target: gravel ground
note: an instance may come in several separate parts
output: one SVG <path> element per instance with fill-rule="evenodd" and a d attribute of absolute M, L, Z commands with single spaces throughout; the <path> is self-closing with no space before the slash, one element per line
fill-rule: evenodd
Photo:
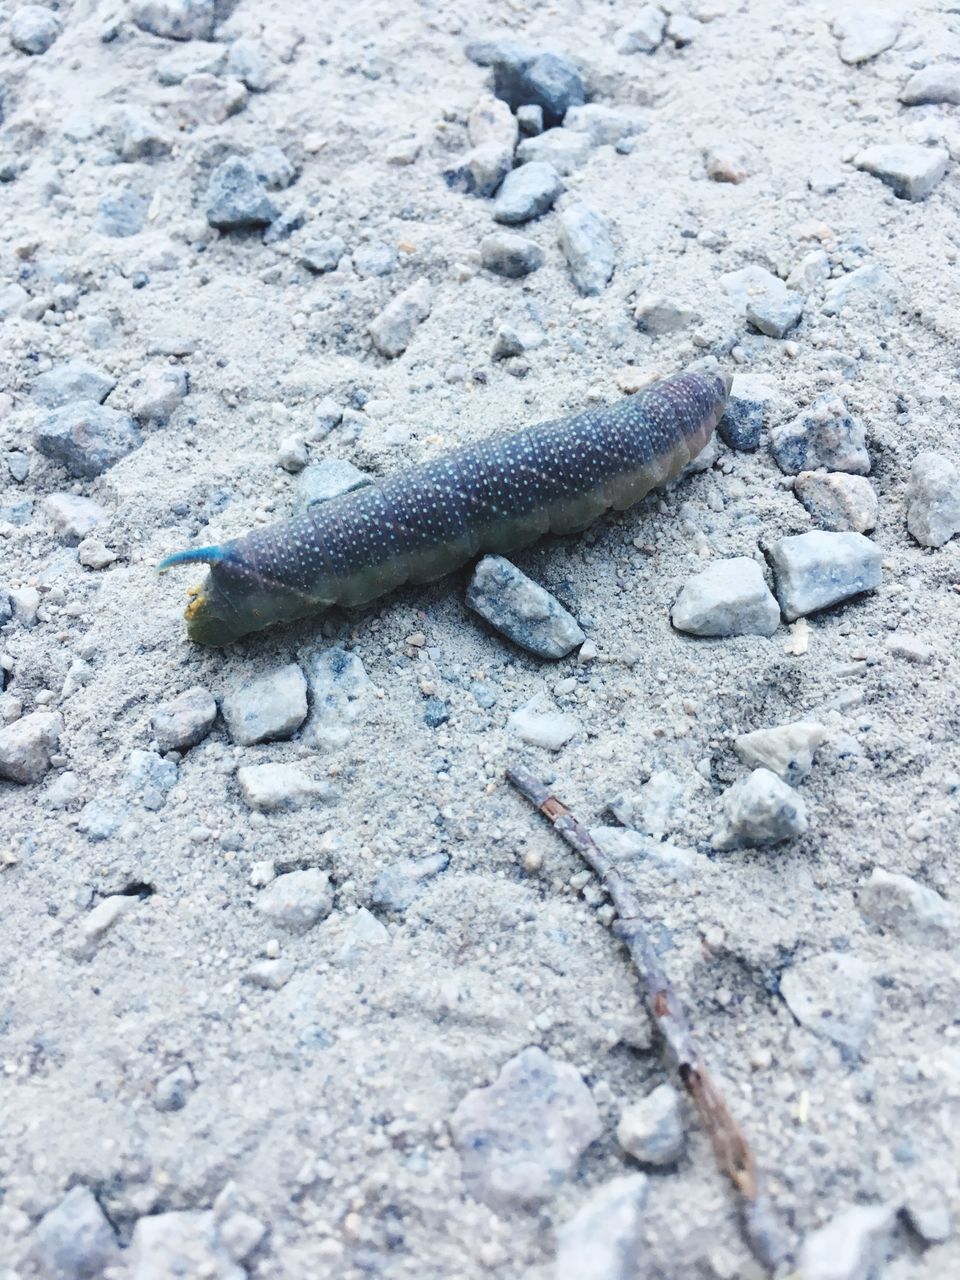
<path fill-rule="evenodd" d="M 0 316 L 4 389 L 0 395 L 0 891 L 4 983 L 0 1006 L 0 1278 L 514 1277 L 577 1280 L 760 1277 L 696 1116 L 674 1089 L 600 886 L 502 779 L 511 760 L 542 776 L 604 839 L 641 895 L 652 936 L 756 1155 L 791 1245 L 780 1271 L 818 1280 L 902 1279 L 960 1274 L 960 985 L 955 884 L 960 831 L 958 298 L 960 15 L 944 0 L 860 11 L 782 0 L 682 0 L 667 11 L 597 0 L 278 3 L 79 2 L 0 9 Z M 720 449 L 681 483 L 577 537 L 553 538 L 511 559 L 548 593 L 567 657 L 543 658 L 505 637 L 466 605 L 470 572 L 211 651 L 188 642 L 181 617 L 189 575 L 155 572 L 163 556 L 283 517 L 299 504 L 495 432 L 576 411 L 706 359 L 736 377 Z M 739 735 L 800 723 L 804 727 L 744 743 Z M 521 121 L 488 96 L 496 79 Z M 492 195 L 517 161 L 515 189 Z"/>

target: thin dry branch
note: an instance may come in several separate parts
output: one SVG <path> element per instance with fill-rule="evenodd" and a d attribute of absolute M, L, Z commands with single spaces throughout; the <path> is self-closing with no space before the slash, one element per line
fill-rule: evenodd
<path fill-rule="evenodd" d="M 667 1057 L 698 1111 L 713 1148 L 719 1166 L 738 1192 L 744 1233 L 751 1250 L 762 1263 L 773 1271 L 788 1253 L 783 1231 L 760 1184 L 754 1155 L 735 1118 L 705 1068 L 685 1012 L 664 971 L 642 923 L 638 900 L 618 867 L 571 812 L 543 783 L 520 765 L 507 769 L 507 779 L 527 800 L 550 820 L 556 830 L 604 883 L 619 917 L 613 929 L 626 945 L 645 988 L 650 1012 L 663 1038 Z"/>

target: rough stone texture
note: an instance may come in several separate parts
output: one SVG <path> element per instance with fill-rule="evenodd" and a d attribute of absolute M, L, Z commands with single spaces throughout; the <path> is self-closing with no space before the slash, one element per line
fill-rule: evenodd
<path fill-rule="evenodd" d="M 831 531 L 851 531 L 866 533 L 875 528 L 879 515 L 879 500 L 871 483 L 864 476 L 814 471 L 802 471 L 798 474 L 793 491 L 821 528 Z"/>
<path fill-rule="evenodd" d="M 26 5 L 15 10 L 9 22 L 8 33 L 10 41 L 14 48 L 26 54 L 36 56 L 45 53 L 54 43 L 61 33 L 62 27 L 55 14 L 47 7 L 36 5 Z"/>
<path fill-rule="evenodd" d="M 373 687 L 360 658 L 338 647 L 307 650 L 300 656 L 309 687 L 311 712 L 302 734 L 303 742 L 323 749 L 335 750 L 345 745 L 350 736 L 350 728 L 363 712 Z"/>
<path fill-rule="evenodd" d="M 632 114 L 601 103 L 592 102 L 581 106 L 571 107 L 564 118 L 562 126 L 566 129 L 586 133 L 594 146 L 607 145 L 615 145 L 623 139 L 632 136 L 643 129 L 642 122 Z"/>
<path fill-rule="evenodd" d="M 553 128 L 521 141 L 517 149 L 517 159 L 521 166 L 530 163 L 549 164 L 562 178 L 571 175 L 585 163 L 591 152 L 591 140 L 585 133 L 565 128 Z"/>
<path fill-rule="evenodd" d="M 304 932 L 328 915 L 333 907 L 333 895 L 328 874 L 314 867 L 281 875 L 259 894 L 256 900 L 257 910 L 273 924 L 293 932 Z"/>
<path fill-rule="evenodd" d="M 824 1226 L 811 1233 L 803 1242 L 798 1259 L 800 1271 L 805 1280 L 871 1280 L 875 1276 L 879 1276 L 896 1222 L 896 1208 L 891 1205 L 859 1205 L 840 1212 Z"/>
<path fill-rule="evenodd" d="M 196 745 L 208 735 L 215 721 L 217 713 L 217 703 L 211 692 L 202 686 L 192 686 L 172 699 L 158 705 L 151 716 L 151 731 L 157 741 L 158 749 L 162 752 L 173 750 L 183 752 Z"/>
<path fill-rule="evenodd" d="M 771 338 L 782 338 L 799 323 L 803 312 L 804 300 L 801 295 L 786 290 L 782 296 L 773 296 L 769 294 L 748 300 L 745 314 L 749 323 L 760 332 Z"/>
<path fill-rule="evenodd" d="M 44 509 L 51 522 L 58 537 L 67 545 L 73 546 L 77 544 L 108 517 L 107 511 L 97 503 L 84 497 L 67 493 L 53 493 L 44 501 Z"/>
<path fill-rule="evenodd" d="M 94 401 L 101 404 L 116 385 L 116 379 L 104 371 L 85 361 L 75 360 L 53 368 L 35 379 L 31 387 L 32 398 L 36 404 L 50 408 L 56 408 L 77 401 Z"/>
<path fill-rule="evenodd" d="M 736 783 L 724 793 L 722 813 L 712 840 L 713 847 L 720 850 L 776 844 L 803 834 L 807 829 L 806 805 L 801 796 L 769 769 L 757 768 L 745 778 Z"/>
<path fill-rule="evenodd" d="M 63 725 L 62 716 L 45 711 L 35 711 L 0 729 L 0 778 L 23 784 L 34 783 L 40 780 L 50 768 L 51 756 L 56 750 Z"/>
<path fill-rule="evenodd" d="M 876 1003 L 872 975 L 866 964 L 858 958 L 845 952 L 827 952 L 798 962 L 784 972 L 780 981 L 780 989 L 790 1011 L 801 1024 L 816 1035 L 832 1041 L 851 1054 L 859 1053 L 873 1025 Z"/>
<path fill-rule="evenodd" d="M 912 944 L 944 947 L 952 945 L 960 935 L 960 916 L 955 905 L 948 902 L 936 891 L 903 874 L 889 872 L 879 867 L 873 870 L 869 878 L 861 887 L 859 894 L 859 910 L 868 921 Z"/>
<path fill-rule="evenodd" d="M 859 533 L 815 531 L 785 538 L 771 546 L 768 553 L 775 579 L 775 589 L 785 618 L 790 621 L 880 586 L 882 553 L 879 548 Z"/>
<path fill-rule="evenodd" d="M 497 143 L 488 143 L 472 148 L 444 170 L 444 179 L 452 190 L 479 197 L 490 197 L 495 193 L 511 170 L 513 161 L 513 149 Z"/>
<path fill-rule="evenodd" d="M 307 466 L 299 474 L 294 504 L 295 510 L 300 511 L 370 484 L 373 478 L 345 459 L 331 458 Z"/>
<path fill-rule="evenodd" d="M 238 770 L 237 777 L 243 799 L 250 809 L 265 813 L 297 809 L 331 797 L 330 785 L 312 779 L 301 769 L 295 765 L 282 763 L 264 763 L 243 766 Z"/>
<path fill-rule="evenodd" d="M 905 496 L 907 512 L 907 527 L 912 537 L 922 546 L 941 547 L 960 531 L 960 471 L 954 463 L 942 455 L 929 451 L 919 454 L 912 466 Z"/>
<path fill-rule="evenodd" d="M 39 418 L 33 430 L 33 442 L 38 451 L 64 467 L 71 475 L 81 478 L 91 478 L 101 474 L 140 445 L 142 438 L 136 424 L 127 414 L 92 401 L 76 401 Z"/>
<path fill-rule="evenodd" d="M 676 629 L 700 636 L 726 636 L 752 634 L 771 636 L 780 624 L 780 612 L 764 578 L 761 566 L 750 557 L 737 557 L 716 562 L 687 580 L 671 611 L 671 619 Z"/>
<path fill-rule="evenodd" d="M 224 696 L 222 707 L 223 717 L 232 740 L 242 745 L 250 745 L 270 740 L 289 737 L 300 727 L 307 715 L 307 682 L 301 669 L 295 664 L 289 664 L 238 686 Z"/>
<path fill-rule="evenodd" d="M 173 1277 L 188 1276 L 203 1276 L 205 1280 L 246 1280 L 246 1272 L 234 1262 L 219 1238 L 213 1212 L 171 1212 L 139 1218 L 134 1229 L 128 1257 L 130 1280 L 169 1280 Z"/>
<path fill-rule="evenodd" d="M 813 765 L 814 753 L 827 736 L 823 724 L 812 721 L 798 721 L 774 727 L 761 729 L 738 735 L 733 742 L 736 753 L 743 763 L 752 768 L 761 767 L 771 771 L 791 786 L 796 786 L 808 775 Z"/>
<path fill-rule="evenodd" d="M 485 237 L 481 242 L 481 260 L 484 267 L 494 273 L 509 278 L 520 278 L 538 269 L 544 263 L 544 252 L 538 244 L 526 237 L 506 232 L 496 232 Z"/>
<path fill-rule="evenodd" d="M 643 1211 L 649 1182 L 644 1174 L 635 1173 L 613 1179 L 593 1191 L 577 1213 L 557 1229 L 557 1253 L 551 1280 L 631 1280 L 637 1273 L 637 1261 L 643 1254 Z"/>
<path fill-rule="evenodd" d="M 165 425 L 172 414 L 186 397 L 188 389 L 188 379 L 186 371 L 181 367 L 164 364 L 152 366 L 145 371 L 134 398 L 132 408 L 134 417 L 141 423 L 155 425 Z"/>
<path fill-rule="evenodd" d="M 583 202 L 567 206 L 559 216 L 559 238 L 560 246 L 567 260 L 574 283 L 581 294 L 591 296 L 601 294 L 613 275 L 616 260 L 613 245 L 606 222 L 596 210 Z"/>
<path fill-rule="evenodd" d="M 718 433 L 723 441 L 731 448 L 743 451 L 751 451 L 759 447 L 763 429 L 766 424 L 769 412 L 777 397 L 774 388 L 767 382 L 753 375 L 736 374 L 734 378 L 725 410 L 718 426 Z"/>
<path fill-rule="evenodd" d="M 523 105 L 533 104 L 541 107 L 545 124 L 551 126 L 560 123 L 569 108 L 585 102 L 584 85 L 576 66 L 569 58 L 549 52 L 537 53 L 532 51 L 493 60 L 495 94 L 514 110 Z"/>
<path fill-rule="evenodd" d="M 893 276 L 876 264 L 869 264 L 850 271 L 836 279 L 831 279 L 825 288 L 822 314 L 829 316 L 837 315 L 850 308 L 867 306 L 887 312 L 891 311 L 898 290 Z"/>
<path fill-rule="evenodd" d="M 870 472 L 870 459 L 866 447 L 864 426 L 850 414 L 842 400 L 833 398 L 824 400 L 771 431 L 771 451 L 780 469 L 789 475 L 820 468 L 863 475 Z"/>
<path fill-rule="evenodd" d="M 943 103 L 960 106 L 960 62 L 951 62 L 930 65 L 915 72 L 909 79 L 900 94 L 900 101 L 907 105 L 919 105 L 927 103 Z"/>
<path fill-rule="evenodd" d="M 224 161 L 211 174 L 206 195 L 206 217 L 211 226 L 222 231 L 242 230 L 267 226 L 278 216 L 279 211 L 261 184 L 255 165 L 243 157 L 233 156 Z"/>
<path fill-rule="evenodd" d="M 551 208 L 564 188 L 561 179 L 553 165 L 544 161 L 531 161 L 514 170 L 506 176 L 497 194 L 493 209 L 493 215 L 496 221 L 506 224 L 520 224 L 541 216 Z"/>
<path fill-rule="evenodd" d="M 523 648 L 542 657 L 558 659 L 564 657 L 586 640 L 584 633 L 574 618 L 545 590 L 526 576 L 509 561 L 500 556 L 486 556 L 478 564 L 471 578 L 466 595 L 467 604 L 493 626 Z"/>
<path fill-rule="evenodd" d="M 85 1185 L 75 1185 L 57 1205 L 43 1215 L 33 1233 L 31 1256 L 43 1275 L 60 1280 L 99 1280 L 105 1269 L 120 1264 L 121 1256 L 113 1229 L 92 1192 Z"/>
<path fill-rule="evenodd" d="M 596 1105 L 577 1071 L 567 1063 L 556 1062 L 537 1047 L 530 1047 L 505 1062 L 493 1085 L 468 1092 L 456 1108 L 449 1123 L 461 1160 L 464 1183 L 472 1195 L 498 1211 L 519 1207 L 533 1208 L 547 1201 L 575 1169 L 585 1149 L 600 1137 L 602 1127 Z"/>
<path fill-rule="evenodd" d="M 829 256 L 824 250 L 815 250 L 808 253 L 797 263 L 788 276 L 785 283 L 787 288 L 801 293 L 805 295 L 822 290 L 829 280 L 831 268 Z"/>
<path fill-rule="evenodd" d="M 645 1098 L 624 1108 L 620 1114 L 616 1138 L 625 1152 L 643 1164 L 662 1166 L 674 1164 L 682 1155 L 685 1139 L 680 1096 L 672 1085 L 662 1084 L 653 1089 Z"/>
<path fill-rule="evenodd" d="M 474 146 L 493 144 L 500 146 L 512 152 L 517 143 L 519 130 L 517 121 L 506 103 L 493 95 L 486 94 L 481 97 L 472 109 L 468 118 L 468 131 L 471 142 Z"/>
<path fill-rule="evenodd" d="M 369 327 L 369 332 L 375 348 L 381 355 L 393 359 L 403 353 L 410 344 L 418 327 L 430 315 L 433 293 L 427 278 L 422 278 L 393 298 Z"/>
<path fill-rule="evenodd" d="M 898 197 L 914 201 L 924 200 L 933 190 L 944 176 L 949 158 L 948 152 L 942 149 L 902 143 L 892 143 L 871 147 L 858 154 L 855 161 L 856 167 L 878 178 L 891 188 Z"/>
<path fill-rule="evenodd" d="M 135 0 L 131 7 L 131 17 L 138 27 L 151 34 L 181 41 L 210 39 L 213 33 L 216 5 L 214 0 Z"/>
<path fill-rule="evenodd" d="M 312 272 L 321 274 L 335 270 L 346 251 L 346 243 L 341 236 L 333 236 L 320 240 L 307 240 L 299 246 L 299 261 Z"/>

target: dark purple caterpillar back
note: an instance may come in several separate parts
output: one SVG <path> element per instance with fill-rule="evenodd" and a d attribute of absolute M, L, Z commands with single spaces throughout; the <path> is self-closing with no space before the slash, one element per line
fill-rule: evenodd
<path fill-rule="evenodd" d="M 277 622 L 302 617 L 330 606 L 362 604 L 406 582 L 423 582 L 438 578 L 482 552 L 510 553 L 549 532 L 568 533 L 582 529 L 608 510 L 628 508 L 656 486 L 675 476 L 705 445 L 724 410 L 729 390 L 729 377 L 686 372 L 663 380 L 618 403 L 471 445 L 310 509 L 300 516 L 221 544 L 177 553 L 162 561 L 160 569 L 198 560 L 211 566 L 206 584 L 195 590 L 186 615 L 190 637 L 201 644 L 221 645 Z"/>

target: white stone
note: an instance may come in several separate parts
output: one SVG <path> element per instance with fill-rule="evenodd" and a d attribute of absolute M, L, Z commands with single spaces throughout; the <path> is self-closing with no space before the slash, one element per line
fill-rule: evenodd
<path fill-rule="evenodd" d="M 237 778 L 244 801 L 252 809 L 262 812 L 275 812 L 299 808 L 332 797 L 329 784 L 314 780 L 296 765 L 283 763 L 265 763 L 239 767 Z"/>
<path fill-rule="evenodd" d="M 900 33 L 902 24 L 899 18 L 883 14 L 871 7 L 839 16 L 833 23 L 833 32 L 838 41 L 838 52 L 842 61 L 848 64 L 855 65 L 871 60 L 894 45 Z"/>
<path fill-rule="evenodd" d="M 943 103 L 960 106 L 960 62 L 950 62 L 927 66 L 917 71 L 911 76 L 900 95 L 900 101 L 908 105 L 918 105 L 928 103 Z"/>
<path fill-rule="evenodd" d="M 665 1083 L 657 1087 L 639 1102 L 625 1107 L 621 1113 L 617 1129 L 617 1138 L 623 1150 L 643 1164 L 658 1166 L 674 1164 L 683 1152 L 685 1139 L 680 1096 L 674 1087 Z"/>
<path fill-rule="evenodd" d="M 798 1261 L 800 1274 L 804 1280 L 871 1280 L 879 1275 L 896 1221 L 896 1207 L 891 1205 L 856 1206 L 839 1213 L 827 1224 L 809 1235 L 802 1244 Z"/>
<path fill-rule="evenodd" d="M 737 736 L 734 741 L 734 748 L 740 760 L 750 768 L 766 768 L 791 786 L 795 786 L 806 777 L 812 768 L 814 753 L 824 740 L 827 732 L 822 724 L 812 721 L 798 721 L 779 726 L 757 730 Z"/>
<path fill-rule="evenodd" d="M 0 729 L 0 778 L 23 784 L 38 782 L 49 769 L 51 756 L 56 752 L 63 727 L 63 721 L 59 714 L 52 714 L 47 711 L 35 711 Z"/>
<path fill-rule="evenodd" d="M 537 746 L 553 751 L 559 751 L 580 730 L 580 723 L 574 716 L 554 710 L 550 711 L 538 710 L 541 700 L 538 696 L 511 714 L 507 723 L 507 729 L 530 745 Z"/>
<path fill-rule="evenodd" d="M 769 769 L 757 768 L 726 791 L 723 797 L 723 811 L 712 840 L 713 847 L 719 850 L 768 845 L 788 840 L 805 833 L 808 825 L 805 804 L 802 797 Z"/>
<path fill-rule="evenodd" d="M 333 906 L 333 895 L 328 874 L 315 867 L 287 873 L 278 877 L 260 893 L 256 901 L 257 909 L 274 924 L 294 932 L 304 932 L 330 913 Z"/>
<path fill-rule="evenodd" d="M 728 560 L 717 561 L 687 580 L 671 612 L 672 624 L 679 630 L 700 636 L 725 636 L 751 634 L 772 635 L 779 625 L 780 611 L 767 585 L 760 564 L 748 557 L 736 557 Z"/>
<path fill-rule="evenodd" d="M 232 741 L 244 745 L 251 745 L 269 740 L 289 737 L 302 725 L 307 713 L 307 682 L 299 666 L 293 663 L 245 681 L 228 692 L 222 703 L 223 716 Z"/>
<path fill-rule="evenodd" d="M 878 178 L 893 189 L 895 195 L 913 201 L 920 201 L 926 198 L 944 176 L 949 158 L 947 151 L 937 147 L 929 147 L 906 143 L 893 143 L 874 146 L 866 149 L 857 156 L 854 162 L 856 167 Z"/>
<path fill-rule="evenodd" d="M 165 364 L 151 365 L 141 374 L 141 381 L 134 397 L 132 411 L 135 418 L 142 423 L 164 425 L 187 395 L 188 381 L 186 372 L 181 366 Z"/>
<path fill-rule="evenodd" d="M 643 1255 L 643 1209 L 647 1194 L 648 1180 L 644 1174 L 636 1173 L 612 1179 L 592 1192 L 576 1214 L 557 1229 L 557 1252 L 551 1280 L 635 1280 L 643 1271 L 638 1261 Z"/>
<path fill-rule="evenodd" d="M 430 313 L 433 299 L 433 291 L 427 279 L 423 276 L 407 289 L 393 298 L 368 328 L 375 348 L 382 355 L 388 358 L 396 358 L 409 346 L 417 329 Z"/>
<path fill-rule="evenodd" d="M 776 591 L 786 620 L 791 621 L 880 586 L 882 553 L 879 548 L 860 533 L 813 531 L 781 539 L 770 548 L 769 555 L 776 582 Z"/>
<path fill-rule="evenodd" d="M 653 5 L 644 5 L 635 13 L 631 15 L 628 23 L 617 31 L 614 38 L 614 46 L 617 52 L 624 55 L 654 52 L 662 42 L 667 22 L 667 16 L 663 10 Z"/>
<path fill-rule="evenodd" d="M 942 947 L 951 946 L 960 933 L 960 913 L 952 903 L 948 903 L 939 893 L 903 874 L 889 872 L 878 867 L 861 887 L 859 893 L 859 908 L 865 919 L 909 943 Z"/>
<path fill-rule="evenodd" d="M 913 538 L 924 547 L 940 547 L 960 531 L 960 471 L 952 461 L 942 455 L 930 451 L 919 454 L 913 464 L 905 495 L 907 510 L 907 527 Z"/>
<path fill-rule="evenodd" d="M 83 919 L 81 929 L 84 939 L 89 943 L 99 942 L 116 923 L 138 905 L 139 899 L 132 895 L 111 895 L 101 900 Z"/>

